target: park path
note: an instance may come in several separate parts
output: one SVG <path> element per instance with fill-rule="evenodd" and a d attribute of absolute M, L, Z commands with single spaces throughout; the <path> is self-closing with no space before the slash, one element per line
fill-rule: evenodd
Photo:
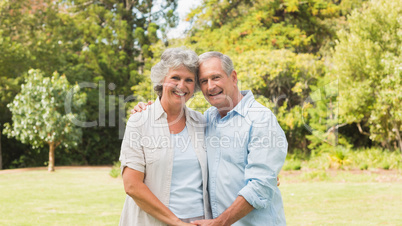
<path fill-rule="evenodd" d="M 329 169 L 324 171 L 331 177 L 335 177 L 339 173 L 346 172 L 351 174 L 364 175 L 377 175 L 376 182 L 395 182 L 402 183 L 402 170 L 386 170 L 382 169 L 360 170 L 341 170 Z M 308 170 L 286 171 L 281 170 L 279 177 L 283 176 L 287 178 L 287 183 L 292 183 L 294 177 L 295 181 L 293 182 L 300 182 L 299 176 L 303 173 L 315 170 Z M 86 170 L 101 169 L 110 170 L 112 167 L 112 165 L 105 165 L 101 166 L 56 166 L 54 170 L 69 169 L 75 169 Z M 29 167 L 31 168 L 26 168 L 10 169 L 0 170 L 0 175 L 4 174 L 8 174 L 24 172 L 29 171 L 47 171 L 48 167 Z"/>
<path fill-rule="evenodd" d="M 0 175 L 3 174 L 9 174 L 22 172 L 29 171 L 47 171 L 48 168 L 46 167 L 28 167 L 30 168 L 26 168 L 10 169 L 0 170 Z M 108 165 L 106 166 L 55 166 L 55 170 L 66 169 L 83 169 L 81 170 L 90 169 L 110 169 L 113 167 Z"/>

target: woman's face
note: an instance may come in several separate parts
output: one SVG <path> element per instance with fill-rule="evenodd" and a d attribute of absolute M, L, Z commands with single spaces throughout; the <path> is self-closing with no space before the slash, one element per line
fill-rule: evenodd
<path fill-rule="evenodd" d="M 196 84 L 195 75 L 191 72 L 186 68 L 186 67 L 182 66 L 176 69 L 170 69 L 164 80 L 163 87 L 162 99 L 166 99 L 172 104 L 178 104 L 182 105 L 186 102 L 193 96 Z"/>

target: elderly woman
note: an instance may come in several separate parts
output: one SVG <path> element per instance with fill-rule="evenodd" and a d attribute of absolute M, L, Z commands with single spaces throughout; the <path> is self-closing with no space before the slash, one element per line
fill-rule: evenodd
<path fill-rule="evenodd" d="M 151 69 L 151 79 L 158 97 L 153 105 L 146 110 L 131 116 L 128 122 L 122 144 L 120 157 L 124 186 L 127 195 L 119 225 L 188 225 L 192 221 L 211 217 L 207 191 L 207 166 L 206 153 L 204 149 L 204 117 L 199 113 L 187 108 L 185 104 L 193 95 L 197 84 L 198 62 L 198 56 L 194 51 L 178 48 L 166 50 L 161 57 L 161 61 Z"/>

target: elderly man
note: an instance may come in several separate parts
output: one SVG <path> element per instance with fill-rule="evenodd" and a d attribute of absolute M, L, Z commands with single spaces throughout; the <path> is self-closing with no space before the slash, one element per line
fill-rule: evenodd
<path fill-rule="evenodd" d="M 201 225 L 286 225 L 281 194 L 277 186 L 277 176 L 285 160 L 287 149 L 287 143 L 285 135 L 272 112 L 267 108 L 258 103 L 250 91 L 239 91 L 237 84 L 237 74 L 229 57 L 218 52 L 208 52 L 199 56 L 199 83 L 205 98 L 213 106 L 204 113 L 207 120 L 205 135 L 208 160 L 209 177 L 208 186 L 211 207 L 214 219 L 192 222 Z"/>
<path fill-rule="evenodd" d="M 208 171 L 209 175 L 208 188 L 213 219 L 209 220 L 199 220 L 191 223 L 199 225 L 235 225 L 239 226 L 254 225 L 286 225 L 281 193 L 277 186 L 277 177 L 284 163 L 287 152 L 287 143 L 285 135 L 272 112 L 255 100 L 251 91 L 240 91 L 237 85 L 237 74 L 229 57 L 219 52 L 208 52 L 199 56 L 199 84 L 205 98 L 213 107 L 209 108 L 204 114 L 206 118 L 205 141 L 208 160 Z M 141 111 L 144 106 L 139 106 L 133 111 Z"/>

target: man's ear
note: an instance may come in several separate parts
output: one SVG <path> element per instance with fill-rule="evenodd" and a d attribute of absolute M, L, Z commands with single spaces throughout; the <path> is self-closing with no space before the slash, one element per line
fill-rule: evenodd
<path fill-rule="evenodd" d="M 234 84 L 237 85 L 238 79 L 237 78 L 237 74 L 235 70 L 233 70 L 231 74 L 231 78 Z"/>

